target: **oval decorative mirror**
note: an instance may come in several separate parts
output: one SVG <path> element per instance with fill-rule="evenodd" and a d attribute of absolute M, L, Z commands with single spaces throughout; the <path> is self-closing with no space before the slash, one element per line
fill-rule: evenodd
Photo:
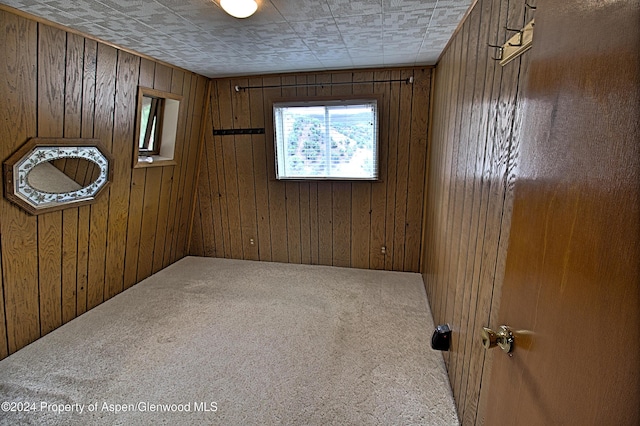
<path fill-rule="evenodd" d="M 37 214 L 92 203 L 108 185 L 112 178 L 111 156 L 96 139 L 56 139 L 32 138 L 4 162 L 5 197 L 33 215 Z"/>

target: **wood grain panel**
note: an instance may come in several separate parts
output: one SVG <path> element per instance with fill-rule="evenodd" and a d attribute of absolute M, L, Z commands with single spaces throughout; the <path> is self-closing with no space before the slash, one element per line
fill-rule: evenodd
<path fill-rule="evenodd" d="M 390 149 L 389 120 L 391 83 L 383 83 L 391 78 L 390 70 L 374 72 L 374 80 L 379 82 L 374 84 L 373 91 L 381 96 L 381 101 L 378 106 L 379 122 L 378 136 L 379 150 L 379 160 L 378 165 L 379 181 L 371 183 L 371 210 L 369 248 L 369 268 L 383 270 L 385 266 L 386 255 L 381 248 L 386 246 L 386 225 L 387 174 L 388 154 Z"/>
<path fill-rule="evenodd" d="M 170 211 L 174 210 L 170 204 L 173 193 L 174 174 L 176 169 L 175 165 L 167 167 L 162 167 L 160 198 L 158 210 L 158 218 L 156 228 L 156 234 L 152 265 L 152 274 L 164 268 L 165 249 L 167 245 L 166 241 L 167 235 L 173 235 L 168 231 L 169 223 Z M 154 83 L 154 88 L 160 90 L 181 95 L 184 75 L 183 71 L 173 70 L 156 76 Z M 181 140 L 181 129 L 177 129 L 176 136 L 176 140 Z M 162 76 L 162 78 L 157 77 Z"/>
<path fill-rule="evenodd" d="M 0 247 L 2 286 L 0 293 L 0 358 L 18 350 L 39 337 L 132 285 L 148 270 L 148 262 L 138 271 L 138 259 L 152 259 L 151 270 L 168 265 L 172 255 L 181 257 L 185 252 L 193 195 L 193 187 L 207 79 L 181 70 L 174 80 L 174 69 L 166 66 L 156 68 L 156 63 L 97 42 L 5 11 L 0 11 L 0 94 L 6 102 L 0 112 L 0 152 L 5 159 L 30 137 L 69 137 L 98 138 L 114 157 L 114 179 L 109 190 L 95 204 L 32 217 L 3 198 L 0 202 Z M 184 98 L 186 112 L 179 119 L 179 129 L 195 129 L 179 139 L 177 153 L 187 152 L 183 187 L 173 185 L 173 173 L 163 173 L 161 178 L 154 178 L 151 169 L 130 169 L 135 121 L 135 102 L 138 83 L 152 88 L 155 81 L 171 89 L 186 87 L 191 93 Z M 91 178 L 91 171 L 79 161 L 64 161 L 64 172 L 80 180 Z M 156 238 L 153 244 L 139 244 L 143 223 Z M 176 218 L 175 239 L 164 238 L 163 230 L 171 231 L 169 216 Z M 181 189 L 185 190 L 178 203 L 168 203 L 168 194 L 176 197 Z M 172 216 L 178 205 L 181 213 Z M 191 87 L 191 79 L 199 83 Z"/>
<path fill-rule="evenodd" d="M 404 270 L 404 265 L 407 219 L 406 215 L 407 211 L 409 172 L 409 165 L 412 113 L 411 108 L 414 86 L 406 84 L 399 84 L 400 98 L 398 124 L 398 134 L 396 160 L 396 180 L 394 214 L 394 247 L 393 254 L 391 258 L 392 265 L 391 270 Z M 403 80 L 413 76 L 413 71 L 402 71 L 399 77 Z M 423 161 L 419 166 L 420 170 L 424 172 L 424 162 L 425 154 L 418 155 Z M 414 242 L 417 251 L 419 249 L 419 240 Z M 419 189 L 421 196 L 423 192 Z"/>
<path fill-rule="evenodd" d="M 227 213 L 227 204 L 224 161 L 221 136 L 213 136 L 213 149 L 216 161 L 214 170 L 217 175 L 218 187 L 218 197 L 220 208 L 220 230 L 222 234 L 221 244 L 222 250 L 221 256 L 227 258 L 231 258 L 231 241 L 229 223 L 229 217 Z M 211 108 L 209 116 L 212 121 L 211 130 L 221 128 L 220 113 L 220 108 L 217 109 Z M 212 107 L 220 104 L 219 88 L 218 84 L 212 82 L 212 92 L 210 98 L 213 102 Z M 209 244 L 204 242 L 202 244 Z"/>
<path fill-rule="evenodd" d="M 268 261 L 272 259 L 271 246 L 270 218 L 269 199 L 269 172 L 267 158 L 267 139 L 265 135 L 252 135 L 251 139 L 253 158 L 253 168 L 255 191 L 257 230 L 258 259 Z M 262 90 L 249 90 L 250 128 L 265 128 L 264 102 Z M 253 78 L 248 80 L 248 84 L 252 86 L 260 86 L 263 82 L 261 78 Z M 213 99 L 209 107 L 211 111 L 217 111 L 218 106 Z"/>
<path fill-rule="evenodd" d="M 140 240 L 137 265 L 137 280 L 138 282 L 148 277 L 152 274 L 153 258 L 153 252 L 155 245 L 155 233 L 157 226 L 158 211 L 161 189 L 162 167 L 155 167 L 153 168 L 148 168 L 146 172 L 145 185 L 140 233 Z"/>
<path fill-rule="evenodd" d="M 521 81 L 527 74 L 526 55 L 502 68 L 490 58 L 494 53 L 485 43 L 502 44 L 508 36 L 503 26 L 520 27 L 524 23 L 524 4 L 503 0 L 478 0 L 441 58 L 436 70 L 431 138 L 431 153 L 428 169 L 426 215 L 422 259 L 422 272 L 436 323 L 449 323 L 454 331 L 451 350 L 444 355 L 462 425 L 483 423 L 478 414 L 482 403 L 480 392 L 488 387 L 486 376 L 490 370 L 490 356 L 478 342 L 478 329 L 492 323 L 491 318 L 499 303 L 511 216 L 510 206 L 513 195 L 508 183 L 515 163 L 513 154 L 520 137 L 518 125 L 522 113 L 517 101 Z"/>
<path fill-rule="evenodd" d="M 243 255 L 244 259 L 258 260 L 258 246 L 256 242 L 257 238 L 255 182 L 253 167 L 253 148 L 251 135 L 235 135 L 237 170 L 237 177 L 239 196 L 240 215 Z M 249 128 L 251 124 L 251 118 L 248 91 L 243 91 L 233 97 L 233 128 Z M 232 80 L 232 87 L 238 85 L 245 86 L 249 83 L 247 79 Z"/>
<path fill-rule="evenodd" d="M 93 138 L 93 130 L 95 106 L 96 67 L 97 43 L 90 40 L 84 39 L 83 75 L 82 78 L 82 102 L 81 125 L 81 135 L 85 138 Z M 78 248 L 77 271 L 76 275 L 77 279 L 77 298 L 76 303 L 78 316 L 87 311 L 88 291 L 88 269 L 90 233 L 90 218 L 91 206 L 83 206 L 78 209 Z"/>
<path fill-rule="evenodd" d="M 418 271 L 420 260 L 423 200 L 425 187 L 427 118 L 431 83 L 431 68 L 410 68 L 404 69 L 314 73 L 214 80 L 207 126 L 211 129 L 220 128 L 265 127 L 265 135 L 252 135 L 250 149 L 247 136 L 205 136 L 204 155 L 200 158 L 199 206 L 196 212 L 200 219 L 194 226 L 195 237 L 204 239 L 199 244 L 208 256 L 213 256 L 353 267 Z M 327 96 L 353 93 L 380 96 L 380 180 L 376 182 L 285 182 L 275 180 L 275 174 L 271 101 L 283 96 Z M 414 84 L 391 82 L 373 83 L 373 79 L 387 80 L 410 77 L 417 78 Z M 234 92 L 234 86 L 270 86 Z M 253 252 L 248 239 L 257 237 L 257 252 Z M 211 209 L 212 202 L 219 206 L 219 218 Z M 205 248 L 215 245 L 222 248 L 215 253 Z M 202 220 L 212 217 L 215 228 Z M 203 251 L 194 249 L 190 253 L 201 255 Z M 249 151 L 254 163 L 249 164 Z M 304 86 L 288 87 L 297 83 Z"/>
<path fill-rule="evenodd" d="M 351 216 L 350 221 L 351 241 L 350 266 L 357 268 L 368 269 L 370 266 L 370 237 L 372 225 L 371 220 L 371 198 L 372 184 L 365 182 L 353 182 L 351 190 Z M 360 83 L 363 82 L 370 82 L 374 80 L 374 72 L 354 72 L 352 78 L 353 82 L 352 91 L 354 95 L 361 94 L 365 95 L 374 91 L 373 83 Z"/>
<path fill-rule="evenodd" d="M 205 101 L 208 97 L 209 84 L 209 80 L 204 77 L 192 74 L 192 80 L 195 80 L 195 84 L 192 88 L 192 94 L 189 98 L 192 112 L 190 116 L 191 120 L 191 125 L 186 124 L 190 131 L 188 139 L 190 143 L 184 144 L 185 150 L 189 155 L 183 155 L 181 160 L 183 167 L 185 184 L 183 190 L 184 197 L 180 205 L 181 209 L 180 222 L 178 229 L 178 236 L 175 246 L 175 252 L 174 261 L 178 260 L 185 256 L 188 252 L 189 236 L 192 229 L 192 219 L 194 212 L 196 185 L 198 165 L 200 160 L 199 156 L 204 127 L 202 124 L 207 111 L 208 105 Z"/>
<path fill-rule="evenodd" d="M 117 53 L 116 49 L 98 43 L 96 70 L 96 82 L 94 124 L 94 137 L 100 140 L 107 150 L 111 150 L 113 143 L 112 139 L 115 96 Z M 91 205 L 90 235 L 87 308 L 90 309 L 103 302 L 105 294 L 105 276 L 108 210 L 109 204 L 109 193 L 105 191 L 101 198 L 95 203 Z"/>
<path fill-rule="evenodd" d="M 153 167 L 146 172 L 141 226 L 140 231 L 140 241 L 138 257 L 137 277 L 137 281 L 144 279 L 152 274 L 156 248 L 159 244 L 157 230 L 159 226 L 163 226 L 166 230 L 166 224 L 159 224 L 160 208 L 162 195 L 171 189 L 163 187 L 163 176 L 166 168 L 172 168 L 173 166 Z M 163 91 L 170 91 L 171 85 L 172 69 L 164 65 L 159 64 L 155 64 L 153 81 L 149 87 Z"/>
<path fill-rule="evenodd" d="M 168 225 L 166 230 L 163 265 L 167 266 L 173 262 L 180 228 L 181 210 L 175 207 L 182 205 L 185 196 L 184 191 L 184 154 L 186 147 L 191 139 L 191 135 L 188 123 L 189 121 L 189 106 L 193 102 L 192 95 L 192 83 L 194 80 L 193 75 L 185 74 L 183 80 L 181 90 L 178 84 L 172 84 L 172 92 L 183 96 L 183 104 L 180 109 L 180 113 L 177 133 L 176 137 L 178 142 L 183 141 L 175 147 L 174 158 L 177 163 L 173 168 L 173 178 L 171 198 L 169 214 L 167 219 Z"/>
<path fill-rule="evenodd" d="M 49 27 L 43 27 L 39 29 L 38 44 L 38 69 L 42 70 L 38 75 L 38 137 L 62 137 L 64 132 L 64 101 L 66 32 Z M 62 211 L 52 212 L 38 216 L 38 262 L 39 284 L 40 318 L 41 336 L 48 333 L 62 324 Z"/>
<path fill-rule="evenodd" d="M 409 163 L 407 180 L 407 193 L 413 196 L 407 197 L 406 208 L 404 270 L 413 271 L 419 270 L 423 214 L 425 179 L 426 172 L 425 167 L 428 147 L 427 143 L 430 87 L 431 83 L 430 69 L 415 69 L 414 74 L 415 82 L 413 86 L 409 148 Z"/>
<path fill-rule="evenodd" d="M 459 405 L 466 406 L 466 399 L 472 368 L 477 368 L 478 363 L 474 356 L 478 351 L 483 350 L 477 343 L 477 335 L 473 332 L 480 326 L 476 324 L 474 313 L 478 298 L 481 254 L 486 220 L 486 211 L 482 207 L 482 169 L 486 146 L 486 140 L 472 146 L 474 156 L 470 156 L 467 165 L 466 175 L 469 182 L 473 182 L 473 186 L 469 189 L 472 194 L 470 209 L 470 231 L 467 255 L 465 261 L 465 280 L 466 284 L 460 321 L 461 329 L 464 333 L 459 340 L 459 351 L 465 355 L 458 359 L 456 377 L 460 377 L 456 382 Z M 474 60 L 469 62 L 468 66 L 485 71 L 475 73 L 474 90 L 471 105 L 481 105 L 471 111 L 468 137 L 485 134 L 488 98 L 487 75 L 491 74 L 487 68 L 489 59 L 486 51 L 477 40 L 488 39 L 488 31 L 497 27 L 489 25 L 490 15 L 486 10 L 492 4 L 488 2 L 482 6 L 482 10 L 475 8 L 469 18 L 471 24 L 470 43 L 476 44 L 471 50 Z"/>
<path fill-rule="evenodd" d="M 213 124 L 210 119 L 211 115 L 211 108 L 208 108 L 209 119 L 205 119 L 206 127 L 204 135 L 202 150 L 203 161 L 200 164 L 200 173 L 198 189 L 198 201 L 200 204 L 200 210 L 196 210 L 195 216 L 200 217 L 200 228 L 202 243 L 202 251 L 198 255 L 214 257 L 219 254 L 220 256 L 224 256 L 224 243 L 222 239 L 222 228 L 220 225 L 220 206 L 218 176 L 216 169 L 216 157 L 213 136 Z M 202 217 L 210 217 L 214 220 L 202 220 Z M 198 253 L 198 251 L 191 249 L 190 253 Z M 210 93 L 207 102 L 211 102 L 211 95 Z M 194 229 L 193 234 L 197 231 Z"/>
<path fill-rule="evenodd" d="M 236 150 L 235 137 L 223 137 L 221 140 L 222 160 L 225 172 L 224 186 L 226 202 L 230 240 L 230 254 L 232 258 L 243 258 L 242 229 L 240 217 L 240 196 L 238 188 L 238 166 L 236 156 Z M 220 104 L 229 107 L 220 109 L 220 128 L 227 129 L 233 128 L 232 89 L 230 80 L 218 85 L 218 95 L 220 98 Z"/>
<path fill-rule="evenodd" d="M 130 194 L 129 213 L 127 231 L 127 239 L 125 251 L 125 256 L 123 286 L 126 289 L 138 282 L 138 255 L 140 251 L 140 241 L 142 222 L 142 216 L 144 201 L 146 174 L 147 168 L 134 168 L 132 172 L 130 187 Z"/>
<path fill-rule="evenodd" d="M 125 252 L 125 256 L 123 286 L 126 289 L 138 282 L 138 260 L 140 249 L 140 242 L 146 178 L 147 168 L 127 168 L 131 174 L 130 181 L 129 206 L 129 212 L 127 224 L 127 238 Z M 140 63 L 138 78 L 138 85 L 144 87 L 153 87 L 156 63 L 143 58 Z"/>
<path fill-rule="evenodd" d="M 4 300 L 6 320 L 6 337 L 0 337 L 4 347 L 3 353 L 12 353 L 40 337 L 40 325 L 38 293 L 38 256 L 36 219 L 25 214 L 2 197 L 1 236 L 1 245 Z M 37 25 L 33 22 L 5 12 L 0 12 L 0 52 L 7 61 L 0 61 L 0 96 L 5 106 L 0 109 L 0 129 L 3 142 L 0 146 L 2 157 L 6 158 L 29 138 L 36 134 L 37 124 L 36 116 L 37 92 Z"/>
<path fill-rule="evenodd" d="M 454 295 L 447 300 L 447 316 L 452 316 L 454 324 L 461 324 L 462 309 L 460 307 L 467 284 L 464 275 L 464 266 L 467 256 L 469 241 L 469 230 L 471 210 L 468 205 L 472 179 L 467 179 L 467 172 L 470 154 L 475 145 L 468 143 L 461 143 L 457 156 L 458 160 L 456 166 L 452 171 L 452 178 L 455 185 L 455 195 L 454 199 L 455 207 L 453 219 L 453 243 L 451 247 L 451 260 L 449 273 L 455 283 Z M 472 96 L 474 91 L 475 73 L 469 68 L 475 66 L 474 59 L 477 51 L 472 50 L 470 42 L 473 20 L 469 19 L 461 31 L 463 49 L 461 53 L 462 57 L 461 67 L 462 71 L 461 86 L 461 104 L 459 108 L 459 116 L 454 137 L 457 141 L 461 138 L 468 142 L 468 129 L 472 113 Z M 461 325 L 458 338 L 452 340 L 453 351 L 456 355 L 449 358 L 449 375 L 451 383 L 456 383 L 456 375 L 458 363 L 459 344 L 465 334 Z"/>
<path fill-rule="evenodd" d="M 288 250 L 287 220 L 286 217 L 286 192 L 285 183 L 280 181 L 275 181 L 274 147 L 272 143 L 266 142 L 267 176 L 269 200 L 270 217 L 270 222 L 271 260 L 278 262 L 288 262 L 289 257 Z M 272 99 L 281 97 L 282 93 L 280 88 L 269 88 L 263 90 L 263 108 L 265 132 L 268 135 L 272 135 L 274 130 L 271 115 L 271 105 Z M 266 86 L 281 85 L 281 77 L 268 77 L 263 79 L 263 84 Z M 266 138 L 267 142 L 272 139 Z"/>
<path fill-rule="evenodd" d="M 114 180 L 110 187 L 108 230 L 107 237 L 108 245 L 107 249 L 106 268 L 105 299 L 112 297 L 124 290 L 124 266 L 125 261 L 130 192 L 131 186 L 130 178 L 131 174 L 129 165 L 132 164 L 132 155 L 131 142 L 134 138 L 134 128 L 137 100 L 137 85 L 140 62 L 139 58 L 125 52 L 119 52 L 118 56 L 113 138 L 114 168 Z"/>

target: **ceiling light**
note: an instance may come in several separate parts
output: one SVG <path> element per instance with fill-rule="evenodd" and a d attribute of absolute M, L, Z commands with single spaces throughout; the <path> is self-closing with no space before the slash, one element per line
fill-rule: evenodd
<path fill-rule="evenodd" d="M 256 12 L 258 6 L 256 0 L 220 0 L 220 4 L 223 9 L 230 15 L 237 18 L 245 18 L 250 16 Z"/>

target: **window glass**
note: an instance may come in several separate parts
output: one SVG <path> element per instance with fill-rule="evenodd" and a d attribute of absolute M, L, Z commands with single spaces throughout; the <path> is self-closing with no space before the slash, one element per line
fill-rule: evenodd
<path fill-rule="evenodd" d="M 158 129 L 159 113 L 161 111 L 162 99 L 152 97 L 144 95 L 142 99 L 141 122 L 141 129 L 139 143 L 139 152 L 142 154 L 157 154 L 160 149 L 160 137 Z"/>
<path fill-rule="evenodd" d="M 373 180 L 377 179 L 378 145 L 377 100 L 337 100 L 335 101 L 279 102 L 274 104 L 275 135 L 278 179 L 324 179 Z"/>

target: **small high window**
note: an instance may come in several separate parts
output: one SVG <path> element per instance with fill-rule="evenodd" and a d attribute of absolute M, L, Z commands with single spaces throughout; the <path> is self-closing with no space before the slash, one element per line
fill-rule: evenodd
<path fill-rule="evenodd" d="M 160 151 L 162 127 L 162 123 L 164 104 L 164 98 L 153 97 L 144 94 L 142 100 L 141 123 L 141 128 L 139 140 L 139 155 L 158 155 Z"/>
<path fill-rule="evenodd" d="M 144 87 L 139 87 L 133 167 L 161 166 L 175 164 L 174 158 L 179 114 L 182 97 L 174 94 Z"/>
<path fill-rule="evenodd" d="M 321 100 L 289 101 L 277 102 L 273 103 L 277 179 L 312 180 L 378 180 L 378 122 L 377 99 L 327 99 Z"/>

